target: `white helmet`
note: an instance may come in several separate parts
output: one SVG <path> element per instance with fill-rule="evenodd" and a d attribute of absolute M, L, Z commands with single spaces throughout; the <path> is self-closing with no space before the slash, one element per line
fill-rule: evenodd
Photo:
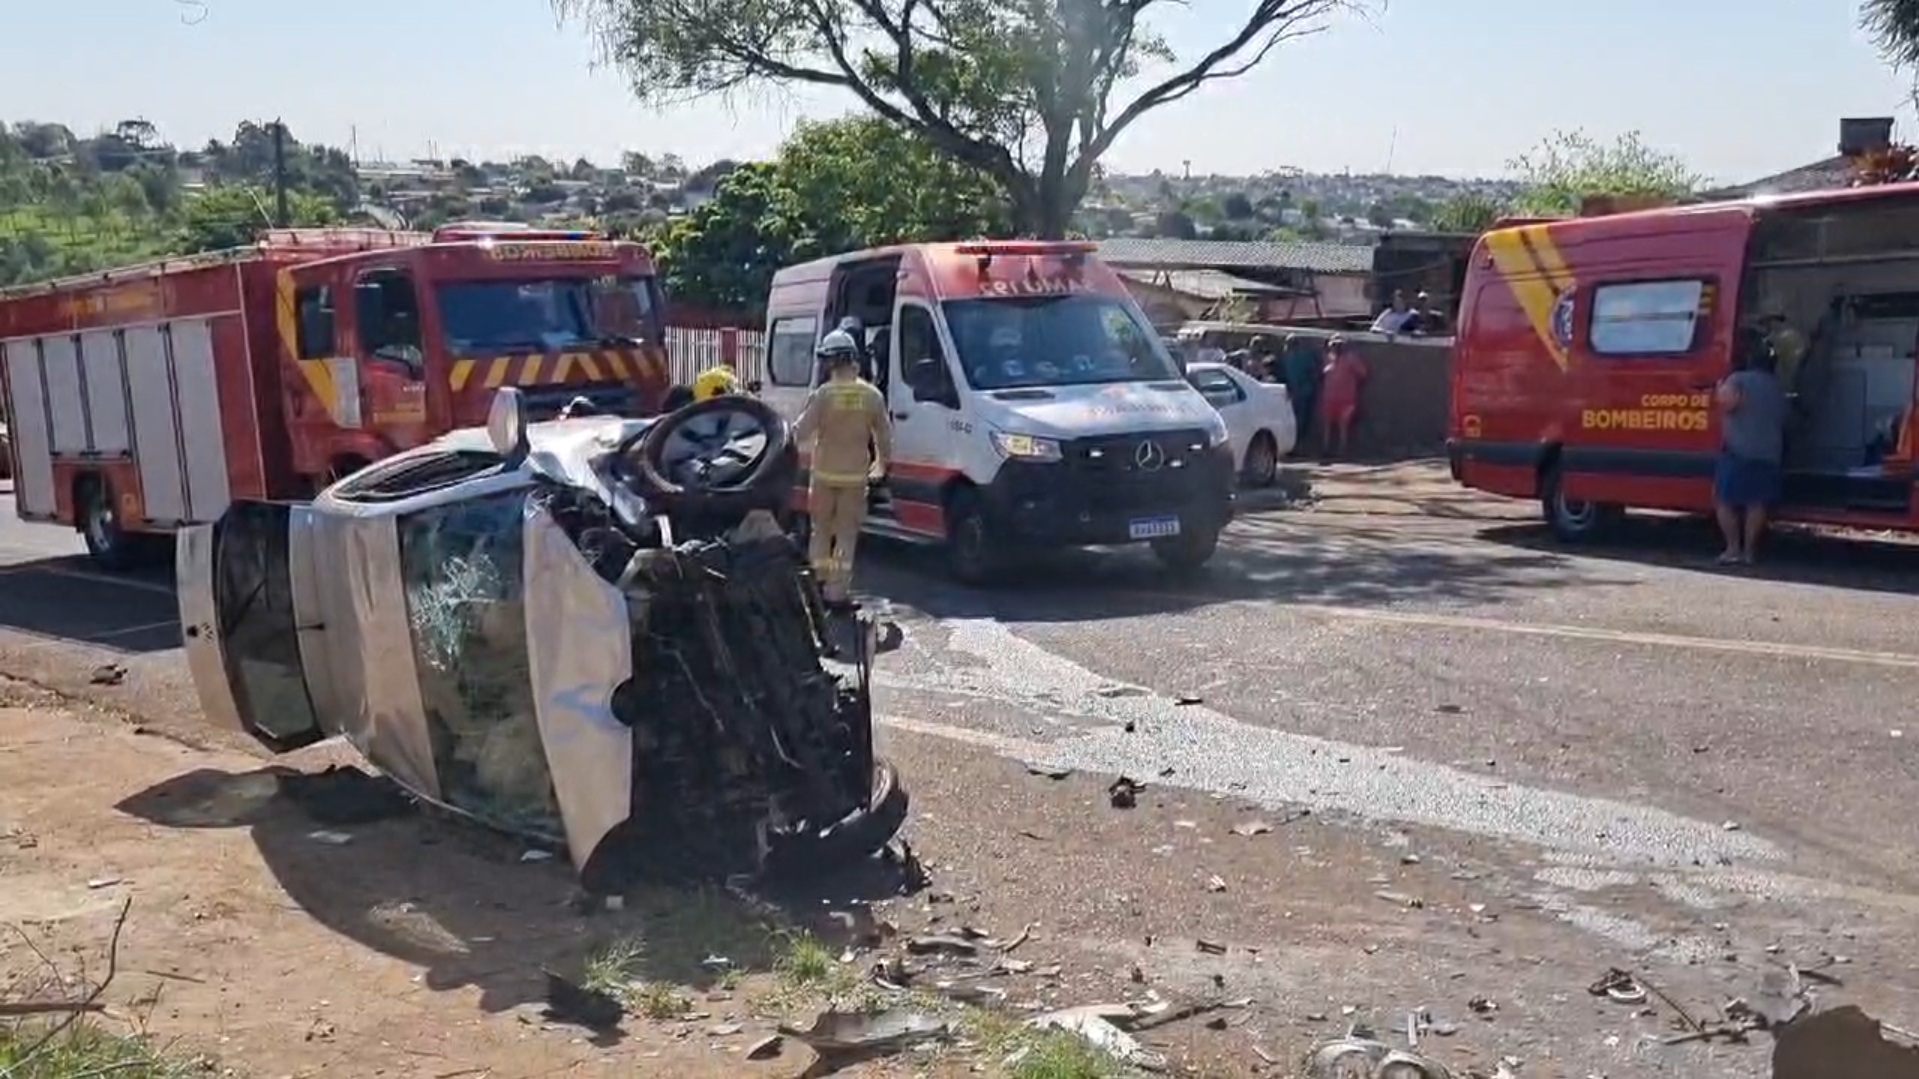
<path fill-rule="evenodd" d="M 843 329 L 836 329 L 823 336 L 816 349 L 817 358 L 829 361 L 858 361 L 858 345 L 853 336 Z"/>

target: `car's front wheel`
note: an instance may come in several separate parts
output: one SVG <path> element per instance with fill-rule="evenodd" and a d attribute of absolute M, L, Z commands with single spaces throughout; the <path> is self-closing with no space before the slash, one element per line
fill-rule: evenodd
<path fill-rule="evenodd" d="M 1183 531 L 1178 535 L 1151 540 L 1151 550 L 1166 569 L 1179 574 L 1196 572 L 1207 564 L 1216 552 L 1221 532 L 1214 527 L 1191 531 Z"/>
<path fill-rule="evenodd" d="M 956 492 L 948 502 L 946 520 L 946 553 L 950 574 L 964 584 L 977 585 L 991 583 L 1000 573 L 1005 563 L 1004 552 L 993 535 L 981 500 L 971 489 L 964 489 Z"/>

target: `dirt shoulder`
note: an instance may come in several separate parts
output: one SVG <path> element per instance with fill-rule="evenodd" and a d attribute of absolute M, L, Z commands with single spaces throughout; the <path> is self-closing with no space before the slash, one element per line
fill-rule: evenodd
<path fill-rule="evenodd" d="M 794 1045 L 772 1060 L 748 1062 L 743 1053 L 783 1019 L 801 1019 L 830 991 L 871 1005 L 865 971 L 915 938 L 967 929 L 1019 947 L 1007 956 L 983 942 L 975 961 L 906 960 L 917 990 L 949 978 L 976 987 L 1006 1025 L 1051 1008 L 1132 1000 L 1248 1002 L 1141 1035 L 1187 1075 L 1288 1075 L 1313 1043 L 1361 1020 L 1389 1032 L 1420 1008 L 1433 1018 L 1425 1049 L 1463 1075 L 1508 1057 L 1534 1063 L 1524 1075 L 1737 1075 L 1763 1068 L 1761 1047 L 1662 1046 L 1672 1013 L 1594 1000 L 1583 988 L 1598 972 L 1642 958 L 1608 953 L 1501 877 L 1514 852 L 1244 806 L 1149 782 L 1133 809 L 1114 808 L 1105 775 L 1044 776 L 973 747 L 894 729 L 884 736 L 916 800 L 909 836 L 931 879 L 914 895 L 888 894 L 891 879 L 847 880 L 773 910 L 715 894 L 631 896 L 622 912 L 578 913 L 571 872 L 556 862 L 524 862 L 519 844 L 421 815 L 335 830 L 319 826 L 279 799 L 259 757 L 185 745 L 17 687 L 0 702 L 0 924 L 20 927 L 46 955 L 100 972 L 116 913 L 130 900 L 108 1015 L 248 1075 L 800 1075 L 812 1057 Z M 618 1037 L 599 1037 L 544 1018 L 545 968 L 578 972 L 612 950 L 636 986 L 635 1011 Z M 975 1025 L 947 1055 L 883 1061 L 840 1074 L 1006 1074 L 1003 1047 Z M 1720 1001 L 1725 970 L 1685 965 L 1640 968 L 1681 1001 Z M 0 935 L 0 984 L 12 989 L 45 965 L 15 934 Z M 821 967 L 794 983 L 792 940 L 824 939 Z M 877 952 L 844 932 L 848 923 L 896 929 Z M 1105 1079 L 1109 1071 L 1065 1071 L 1066 1079 Z M 976 976 L 1003 958 L 1001 975 Z"/>

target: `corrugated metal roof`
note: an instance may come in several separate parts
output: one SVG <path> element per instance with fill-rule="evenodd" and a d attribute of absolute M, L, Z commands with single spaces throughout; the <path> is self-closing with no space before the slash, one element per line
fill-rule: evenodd
<path fill-rule="evenodd" d="M 1852 169 L 1850 160 L 1843 156 L 1836 156 L 1747 183 L 1717 189 L 1703 193 L 1702 197 L 1709 200 L 1728 200 L 1768 194 L 1791 194 L 1852 187 Z"/>
<path fill-rule="evenodd" d="M 1372 247 L 1318 242 L 1261 242 L 1194 240 L 1147 238 L 1115 238 L 1099 242 L 1099 258 L 1113 266 L 1146 268 L 1287 269 L 1336 274 L 1371 273 Z"/>
<path fill-rule="evenodd" d="M 1122 277 L 1148 285 L 1168 288 L 1186 295 L 1208 299 L 1222 299 L 1236 295 L 1289 295 L 1297 290 L 1250 280 L 1215 270 L 1160 270 L 1120 267 L 1119 272 Z"/>

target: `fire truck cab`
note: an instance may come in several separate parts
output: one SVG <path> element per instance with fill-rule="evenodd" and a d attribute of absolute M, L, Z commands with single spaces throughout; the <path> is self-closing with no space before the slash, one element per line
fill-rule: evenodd
<path fill-rule="evenodd" d="M 494 389 L 519 386 L 536 419 L 570 407 L 634 416 L 656 410 L 667 384 L 661 299 L 651 259 L 643 247 L 577 232 L 471 222 L 428 233 L 357 229 L 274 230 L 254 245 L 0 292 L 0 400 L 11 418 L 17 510 L 21 518 L 76 526 L 96 560 L 115 569 L 146 560 L 153 536 L 216 519 L 233 498 L 304 499 L 332 480 L 455 428 L 483 425 Z"/>
<path fill-rule="evenodd" d="M 1190 384 L 1114 270 L 1095 259 L 1092 244 L 1060 242 L 981 242 L 907 245 L 848 254 L 783 269 L 775 276 L 768 304 L 768 401 L 793 417 L 824 374 L 814 358 L 817 340 L 849 318 L 858 323 L 867 346 L 866 376 L 886 395 L 895 434 L 887 499 L 876 503 L 867 528 L 911 541 L 945 544 L 953 573 L 962 580 L 986 580 L 1025 547 L 1146 543 L 1172 568 L 1195 568 L 1210 559 L 1234 508 L 1235 464 L 1224 420 Z"/>
<path fill-rule="evenodd" d="M 1496 227 L 1481 238 L 1471 258 L 1454 345 L 1449 453 L 1454 478 L 1469 487 L 1542 502 L 1547 523 L 1565 541 L 1591 537 L 1629 506 L 1708 513 L 1721 423 L 1712 393 L 1735 363 L 1739 339 L 1767 341 L 1791 403 L 1779 519 L 1887 529 L 1919 529 L 1919 500 L 1915 500 L 1915 357 L 1919 349 L 1919 183 L 1730 201 Z"/>

